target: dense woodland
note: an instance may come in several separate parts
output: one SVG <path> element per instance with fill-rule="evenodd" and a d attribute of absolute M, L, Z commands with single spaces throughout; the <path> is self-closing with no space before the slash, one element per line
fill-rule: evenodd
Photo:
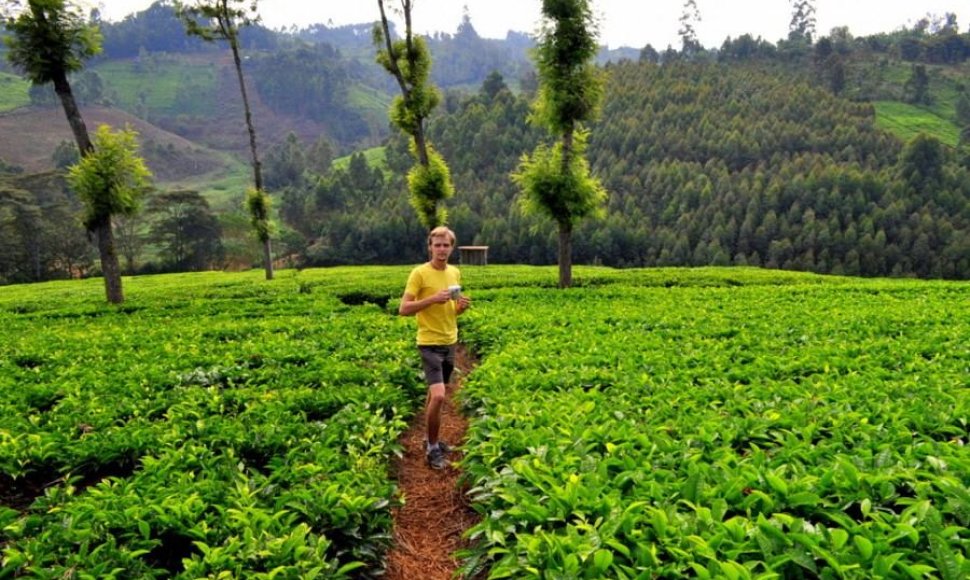
<path fill-rule="evenodd" d="M 607 218 L 583 223 L 577 231 L 575 250 L 578 261 L 618 266 L 740 264 L 831 273 L 966 278 L 970 272 L 970 174 L 954 153 L 929 137 L 904 145 L 889 134 L 874 128 L 872 106 L 841 99 L 822 89 L 761 64 L 625 63 L 608 66 L 609 82 L 602 120 L 593 127 L 589 153 L 595 171 L 610 193 Z M 555 261 L 554 225 L 540 218 L 524 216 L 516 202 L 516 191 L 508 177 L 522 152 L 533 146 L 541 136 L 524 122 L 528 112 L 528 95 L 515 96 L 494 76 L 477 95 L 465 99 L 431 124 L 431 136 L 450 163 L 458 192 L 450 212 L 452 222 L 465 244 L 489 245 L 491 261 L 542 264 Z M 420 229 L 406 209 L 397 159 L 404 163 L 403 144 L 395 140 L 388 152 L 389 177 L 356 157 L 347 170 L 334 172 L 314 187 L 284 189 L 283 218 L 313 243 L 303 252 L 308 264 L 320 264 L 420 260 Z"/>
<path fill-rule="evenodd" d="M 970 277 L 970 176 L 966 141 L 970 134 L 970 34 L 960 32 L 954 18 L 948 17 L 861 39 L 840 28 L 816 40 L 795 35 L 775 43 L 746 36 L 726 40 L 718 50 L 643 47 L 634 58 L 602 59 L 607 91 L 599 120 L 592 125 L 588 153 L 593 169 L 609 193 L 606 217 L 582 222 L 574 234 L 575 262 L 619 266 L 738 264 L 863 276 Z M 375 68 L 369 26 L 272 31 L 257 26 L 246 30 L 247 68 L 258 96 L 270 110 L 328 128 L 317 137 L 293 134 L 265 145 L 264 168 L 279 214 L 278 259 L 302 266 L 371 263 L 411 263 L 424 258 L 422 229 L 408 204 L 404 177 L 410 164 L 406 139 L 383 126 L 378 135 L 352 95 L 362 87 L 388 95 L 395 87 Z M 455 34 L 429 38 L 435 80 L 445 95 L 429 126 L 429 135 L 449 165 L 458 193 L 448 204 L 449 221 L 463 244 L 488 245 L 490 262 L 549 264 L 556 260 L 556 231 L 550 220 L 523 214 L 509 173 L 545 136 L 527 122 L 536 84 L 528 62 L 529 36 L 511 32 L 504 41 L 480 39 L 467 16 Z M 96 262 L 77 215 L 79 205 L 58 171 L 32 176 L 0 159 L 0 282 L 21 282 L 97 273 Z M 142 219 L 116 225 L 130 272 L 170 271 L 224 267 L 239 250 L 246 219 L 236 212 L 216 212 L 195 191 L 162 190 L 143 210 Z M 218 59 L 219 48 L 186 36 L 168 6 L 159 4 L 118 24 L 103 24 L 104 50 L 100 63 L 121 59 L 143 64 L 171 58 Z M 956 148 L 926 134 L 906 142 L 876 126 L 875 101 L 894 101 L 938 108 L 941 100 L 953 101 L 951 122 L 964 132 Z M 200 93 L 182 98 L 176 110 L 148 115 L 161 126 L 194 138 L 206 116 L 204 83 L 193 80 Z M 112 104 L 110 90 L 92 67 L 75 78 L 82 101 Z M 376 136 L 384 143 L 384 161 L 368 161 L 362 153 L 352 155 L 350 163 L 331 168 L 332 157 L 373 144 Z M 56 152 L 52 164 L 62 169 L 76 159 L 69 148 Z M 50 94 L 33 90 L 31 96 L 39 106 Z"/>

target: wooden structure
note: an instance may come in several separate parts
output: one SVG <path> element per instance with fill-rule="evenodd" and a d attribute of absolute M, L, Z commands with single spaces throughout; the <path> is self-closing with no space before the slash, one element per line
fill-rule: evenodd
<path fill-rule="evenodd" d="M 489 246 L 458 246 L 460 265 L 487 265 L 487 255 Z"/>

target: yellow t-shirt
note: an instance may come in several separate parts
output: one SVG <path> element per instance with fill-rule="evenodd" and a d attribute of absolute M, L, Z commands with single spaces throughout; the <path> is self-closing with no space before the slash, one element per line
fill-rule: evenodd
<path fill-rule="evenodd" d="M 418 327 L 417 340 L 418 345 L 449 345 L 457 343 L 458 337 L 456 305 L 454 299 L 444 303 L 433 304 L 416 313 Z M 445 270 L 437 270 L 428 262 L 411 270 L 404 292 L 413 296 L 417 300 L 422 300 L 452 285 L 460 285 L 460 272 L 455 266 L 447 265 Z"/>

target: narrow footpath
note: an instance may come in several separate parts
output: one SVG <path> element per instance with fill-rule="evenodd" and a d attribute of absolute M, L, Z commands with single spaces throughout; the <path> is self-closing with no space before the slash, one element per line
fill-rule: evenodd
<path fill-rule="evenodd" d="M 458 568 L 458 562 L 452 558 L 453 552 L 467 545 L 461 534 L 477 521 L 477 516 L 466 500 L 463 490 L 458 487 L 459 470 L 452 466 L 442 470 L 430 469 L 425 460 L 424 443 L 426 432 L 423 406 L 410 429 L 403 435 L 401 441 L 405 449 L 403 456 L 394 465 L 405 505 L 393 510 L 394 526 L 393 536 L 394 544 L 387 557 L 386 579 L 391 580 L 451 580 Z M 456 353 L 456 371 L 447 387 L 447 396 L 442 412 L 440 438 L 455 448 L 463 444 L 468 422 L 458 411 L 454 402 L 454 395 L 460 388 L 463 380 L 474 367 L 475 362 L 460 343 Z M 462 454 L 457 449 L 448 456 L 451 461 L 458 461 Z"/>

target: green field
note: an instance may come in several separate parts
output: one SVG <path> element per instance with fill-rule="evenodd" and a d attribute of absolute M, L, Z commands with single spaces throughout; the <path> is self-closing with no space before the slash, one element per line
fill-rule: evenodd
<path fill-rule="evenodd" d="M 904 141 L 908 141 L 921 133 L 933 136 L 942 142 L 952 147 L 956 147 L 959 141 L 959 128 L 951 121 L 923 108 L 895 101 L 878 101 L 873 104 L 876 111 L 876 123 L 878 127 L 893 133 Z"/>
<path fill-rule="evenodd" d="M 577 266 L 573 290 L 557 290 L 555 267 L 464 267 L 463 283 L 475 306 L 461 319 L 462 337 L 482 360 L 466 381 L 460 401 L 471 422 L 462 468 L 481 521 L 470 533 L 477 544 L 462 556 L 467 571 L 493 578 L 963 578 L 970 572 L 970 285 L 954 282 L 855 279 L 743 268 L 617 270 Z M 0 497 L 4 576 L 60 577 L 365 578 L 379 573 L 390 536 L 390 507 L 398 500 L 387 470 L 399 435 L 424 399 L 411 319 L 395 315 L 408 267 L 349 267 L 282 271 L 269 283 L 260 271 L 127 277 L 125 305 L 107 306 L 99 279 L 0 288 Z"/>
<path fill-rule="evenodd" d="M 105 93 L 119 100 L 115 105 L 133 112 L 144 108 L 146 112 L 156 111 L 170 114 L 211 115 L 217 103 L 216 94 L 218 68 L 211 63 L 203 61 L 188 61 L 162 56 L 148 56 L 143 59 L 119 60 L 108 61 L 97 65 L 92 68 L 104 79 Z"/>
<path fill-rule="evenodd" d="M 362 152 L 370 167 L 374 167 L 385 168 L 386 164 L 386 148 L 382 146 L 380 147 L 375 147 L 363 150 Z M 332 163 L 332 168 L 337 169 L 347 169 L 350 163 L 351 155 L 347 155 L 336 159 Z"/>
<path fill-rule="evenodd" d="M 178 182 L 173 182 L 166 185 L 173 189 L 181 187 L 196 190 L 207 200 L 214 210 L 223 210 L 235 204 L 240 206 L 247 190 L 252 187 L 253 177 L 251 166 L 229 153 L 212 151 L 223 158 L 224 168 L 215 174 L 208 174 Z"/>
<path fill-rule="evenodd" d="M 365 85 L 355 84 L 350 87 L 348 96 L 350 104 L 356 109 L 358 109 L 370 116 L 376 116 L 379 118 L 386 119 L 391 100 L 387 94 Z"/>
<path fill-rule="evenodd" d="M 4 112 L 28 105 L 30 101 L 28 92 L 30 87 L 30 83 L 19 76 L 13 75 L 8 73 L 0 72 L 0 112 Z"/>

